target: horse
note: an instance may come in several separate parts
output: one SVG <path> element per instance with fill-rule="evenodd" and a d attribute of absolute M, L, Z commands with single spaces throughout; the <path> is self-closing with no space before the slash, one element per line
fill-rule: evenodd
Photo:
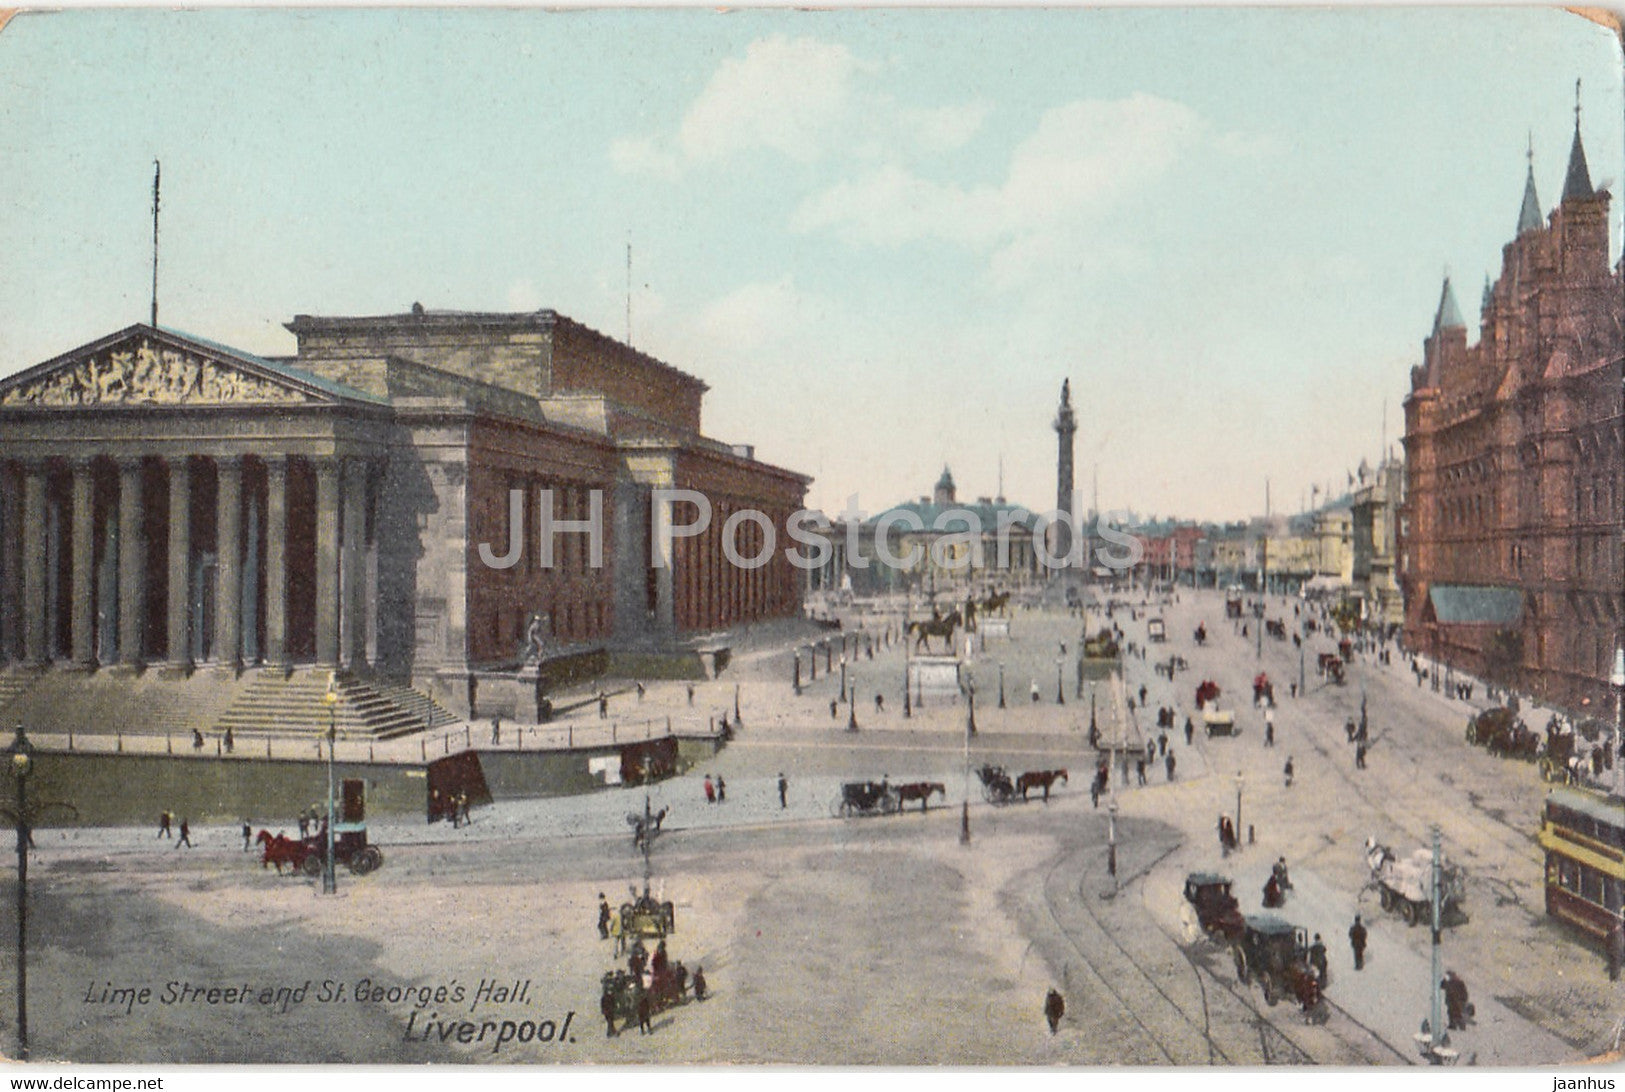
<path fill-rule="evenodd" d="M 1069 779 L 1066 768 L 1052 770 L 1025 772 L 1017 778 L 1016 787 L 1025 803 L 1029 789 L 1042 788 L 1045 802 L 1049 799 L 1051 787 L 1057 779 L 1064 783 Z"/>
<path fill-rule="evenodd" d="M 1011 593 L 1007 590 L 1002 592 L 990 593 L 980 604 L 981 609 L 984 614 L 990 614 L 996 611 L 1005 612 L 1007 608 Z"/>
<path fill-rule="evenodd" d="M 670 808 L 664 807 L 652 815 L 650 822 L 646 828 L 644 815 L 636 813 L 629 813 L 626 818 L 628 823 L 632 828 L 633 842 L 634 848 L 642 848 L 645 839 L 660 832 L 662 823 Z"/>
<path fill-rule="evenodd" d="M 262 859 L 262 869 L 274 864 L 279 875 L 283 873 L 283 864 L 288 865 L 292 871 L 298 872 L 309 850 L 304 843 L 279 834 L 273 837 L 267 830 L 261 829 L 256 837 L 255 841 L 263 846 Z"/>
<path fill-rule="evenodd" d="M 962 614 L 956 609 L 945 617 L 912 622 L 908 626 L 908 631 L 916 635 L 916 652 L 923 648 L 929 650 L 928 640 L 932 637 L 943 637 L 948 649 L 952 652 L 954 631 L 963 621 Z"/>
<path fill-rule="evenodd" d="M 946 801 L 946 789 L 943 783 L 922 782 L 900 784 L 895 787 L 899 796 L 899 813 L 909 801 L 918 800 L 921 804 L 922 813 L 927 810 L 928 800 L 933 793 L 941 794 Z"/>

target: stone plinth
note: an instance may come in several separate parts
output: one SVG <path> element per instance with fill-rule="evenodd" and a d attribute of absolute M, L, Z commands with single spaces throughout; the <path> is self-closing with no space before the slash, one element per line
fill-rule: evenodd
<path fill-rule="evenodd" d="M 962 660 L 952 656 L 915 656 L 908 661 L 908 682 L 912 690 L 928 693 L 958 693 L 961 689 Z"/>

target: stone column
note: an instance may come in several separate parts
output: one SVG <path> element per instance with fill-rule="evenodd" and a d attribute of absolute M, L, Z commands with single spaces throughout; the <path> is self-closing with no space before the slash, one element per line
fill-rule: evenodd
<path fill-rule="evenodd" d="M 186 668 L 192 664 L 191 619 L 191 476 L 189 459 L 184 456 L 168 460 L 169 496 L 168 527 L 167 661 L 175 667 Z"/>
<path fill-rule="evenodd" d="M 365 576 L 366 566 L 365 533 L 368 466 L 363 459 L 345 460 L 342 473 L 341 588 L 341 648 L 344 662 L 351 667 L 365 666 L 366 650 L 366 615 L 369 596 Z"/>
<path fill-rule="evenodd" d="M 21 531 L 21 547 L 23 570 L 23 602 L 24 656 L 27 663 L 39 665 L 48 661 L 46 623 L 46 469 L 43 461 L 23 464 L 23 509 Z"/>
<path fill-rule="evenodd" d="M 266 637 L 265 660 L 269 666 L 278 667 L 286 665 L 286 538 L 287 510 L 286 506 L 287 460 L 279 455 L 265 458 L 267 478 L 265 576 L 265 627 Z"/>
<path fill-rule="evenodd" d="M 655 571 L 656 582 L 655 616 L 654 623 L 657 632 L 670 633 L 674 628 L 673 569 L 677 563 L 675 546 L 665 552 Z M 670 531 L 672 524 L 672 501 L 662 500 L 652 514 L 654 525 L 653 535 L 655 540 L 663 544 L 671 542 Z"/>
<path fill-rule="evenodd" d="M 118 653 L 121 665 L 138 666 L 143 662 L 143 649 L 145 586 L 145 553 L 142 538 L 142 464 L 139 458 L 119 460 L 118 525 Z"/>
<path fill-rule="evenodd" d="M 215 628 L 213 657 L 219 664 L 235 666 L 240 662 L 241 535 L 242 466 L 240 456 L 224 456 L 216 458 L 217 480 L 216 552 L 217 557 L 215 611 Z"/>
<path fill-rule="evenodd" d="M 316 486 L 315 550 L 316 560 L 315 599 L 316 659 L 318 667 L 333 668 L 338 666 L 340 645 L 339 614 L 340 463 L 335 458 L 316 462 Z"/>
<path fill-rule="evenodd" d="M 71 650 L 71 658 L 76 665 L 89 666 L 95 663 L 94 604 L 94 482 L 91 459 L 81 458 L 72 461 Z"/>
<path fill-rule="evenodd" d="M 0 462 L 0 664 L 21 659 L 20 616 L 19 605 L 21 577 L 17 544 L 19 525 L 15 479 L 7 464 Z"/>

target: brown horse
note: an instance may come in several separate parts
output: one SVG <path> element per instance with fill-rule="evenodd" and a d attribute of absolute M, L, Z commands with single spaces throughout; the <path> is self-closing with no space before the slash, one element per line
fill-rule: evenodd
<path fill-rule="evenodd" d="M 1006 611 L 1011 594 L 1008 590 L 991 593 L 982 601 L 981 606 L 983 613 L 989 614 Z"/>
<path fill-rule="evenodd" d="M 922 813 L 927 810 L 928 800 L 933 793 L 940 794 L 946 799 L 946 791 L 944 783 L 916 782 L 896 785 L 896 790 L 899 796 L 899 813 L 909 801 L 918 800 L 921 804 Z"/>
<path fill-rule="evenodd" d="M 953 636 L 955 629 L 964 622 L 961 613 L 956 609 L 945 617 L 908 623 L 908 631 L 917 635 L 916 652 L 922 648 L 929 650 L 928 639 L 932 637 L 943 637 L 949 653 L 953 648 Z"/>
<path fill-rule="evenodd" d="M 283 865 L 288 865 L 293 872 L 298 873 L 309 851 L 304 843 L 279 834 L 273 837 L 267 830 L 261 829 L 255 840 L 264 847 L 262 855 L 262 869 L 274 864 L 279 875 L 283 873 Z"/>
<path fill-rule="evenodd" d="M 1039 788 L 1043 790 L 1043 799 L 1048 802 L 1052 785 L 1057 779 L 1066 784 L 1069 776 L 1065 768 L 1046 771 L 1032 771 L 1021 774 L 1017 779 L 1016 788 L 1021 793 L 1023 801 L 1026 801 L 1028 790 Z"/>

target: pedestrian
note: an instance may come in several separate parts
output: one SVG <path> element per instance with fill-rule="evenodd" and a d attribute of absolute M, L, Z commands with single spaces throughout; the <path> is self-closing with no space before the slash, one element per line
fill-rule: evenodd
<path fill-rule="evenodd" d="M 1354 967 L 1356 971 L 1363 969 L 1364 956 L 1368 937 L 1367 929 L 1362 922 L 1360 915 L 1356 914 L 1348 933 L 1354 960 Z"/>
<path fill-rule="evenodd" d="M 1166 755 L 1164 761 L 1166 773 L 1166 779 L 1171 783 L 1175 778 L 1176 759 L 1173 752 L 1169 751 Z"/>
<path fill-rule="evenodd" d="M 1453 970 L 1448 970 L 1439 985 L 1443 992 L 1447 1010 L 1448 1030 L 1466 1030 L 1471 1008 L 1465 983 Z"/>
<path fill-rule="evenodd" d="M 179 827 L 179 838 L 176 843 L 176 848 L 179 848 L 183 845 L 191 848 L 189 821 L 186 817 L 182 817 Z"/>
<path fill-rule="evenodd" d="M 491 741 L 492 745 L 500 745 L 501 725 L 500 717 L 493 717 L 491 724 Z"/>
<path fill-rule="evenodd" d="M 457 805 L 462 824 L 467 825 L 471 823 L 470 804 L 468 793 L 464 790 L 458 792 L 457 801 Z"/>
<path fill-rule="evenodd" d="M 619 909 L 611 909 L 608 925 L 608 935 L 612 942 L 613 956 L 618 958 L 625 950 L 625 937 L 624 924 Z"/>
<path fill-rule="evenodd" d="M 1265 738 L 1264 742 L 1266 747 L 1273 747 L 1275 743 L 1273 717 L 1267 715 L 1265 726 Z"/>
<path fill-rule="evenodd" d="M 636 681 L 635 686 L 637 700 L 641 703 L 644 699 L 646 692 L 646 686 L 640 681 Z"/>
<path fill-rule="evenodd" d="M 607 983 L 601 994 L 600 1008 L 602 1014 L 606 1021 L 606 1037 L 612 1037 L 616 1036 L 615 1022 L 616 1008 L 614 994 Z"/>
<path fill-rule="evenodd" d="M 778 776 L 777 786 L 779 799 L 780 799 L 781 811 L 787 807 L 787 796 L 788 782 L 782 770 Z"/>
<path fill-rule="evenodd" d="M 252 843 L 252 829 L 250 821 L 245 818 L 241 827 L 241 832 L 243 840 L 243 851 L 250 851 Z"/>
<path fill-rule="evenodd" d="M 1160 732 L 1157 741 L 1159 754 L 1166 755 L 1168 747 L 1168 742 L 1167 731 Z"/>
<path fill-rule="evenodd" d="M 224 734 L 223 742 L 225 753 L 232 753 L 234 750 L 234 734 L 232 728 L 228 727 Z"/>
<path fill-rule="evenodd" d="M 1139 688 L 1139 696 L 1140 704 L 1143 708 L 1145 704 L 1147 696 L 1147 688 L 1143 683 Z"/>
<path fill-rule="evenodd" d="M 1040 693 L 1035 679 L 1030 681 L 1030 699 L 1032 703 L 1038 703 L 1040 700 Z"/>
<path fill-rule="evenodd" d="M 691 707 L 693 706 L 695 694 L 695 686 L 691 683 L 687 683 L 686 688 L 687 704 Z"/>
<path fill-rule="evenodd" d="M 1194 726 L 1192 718 L 1188 715 L 1184 724 L 1184 733 L 1187 746 L 1191 746 L 1193 742 Z"/>
<path fill-rule="evenodd" d="M 832 720 L 838 718 L 838 699 L 831 699 L 829 705 L 830 715 Z"/>
<path fill-rule="evenodd" d="M 1367 745 L 1364 741 L 1357 743 L 1356 750 L 1356 769 L 1367 769 L 1366 756 L 1367 758 Z"/>
<path fill-rule="evenodd" d="M 1050 988 L 1046 997 L 1044 1007 L 1044 1014 L 1052 1035 L 1057 1034 L 1059 1024 L 1065 1012 L 1065 1003 L 1062 994 L 1054 988 Z"/>
<path fill-rule="evenodd" d="M 204 744 L 204 740 L 200 730 L 193 729 L 193 746 L 194 750 L 202 750 Z"/>
<path fill-rule="evenodd" d="M 298 818 L 298 824 L 301 840 L 305 839 L 309 837 L 309 832 L 310 820 L 308 811 L 301 811 Z"/>
<path fill-rule="evenodd" d="M 611 916 L 611 911 L 604 893 L 600 892 L 598 896 L 599 901 L 598 928 L 601 939 L 609 939 L 609 927 Z"/>
<path fill-rule="evenodd" d="M 598 707 L 600 719 L 607 719 L 609 700 L 607 693 L 601 690 L 598 695 Z"/>
<path fill-rule="evenodd" d="M 693 979 L 694 994 L 697 1001 L 704 1001 L 708 993 L 708 986 L 704 974 L 702 966 L 697 966 L 694 972 Z"/>
<path fill-rule="evenodd" d="M 1142 758 L 1136 758 L 1136 769 L 1138 785 L 1142 787 L 1146 785 L 1146 760 Z"/>
<path fill-rule="evenodd" d="M 1322 990 L 1326 987 L 1329 978 L 1327 954 L 1326 949 L 1320 934 L 1316 933 L 1309 951 L 1309 960 L 1317 975 L 1317 984 Z"/>
<path fill-rule="evenodd" d="M 172 816 L 170 812 L 166 810 L 160 813 L 159 827 L 157 837 L 162 838 L 172 837 L 172 832 L 171 828 L 172 820 Z"/>
<path fill-rule="evenodd" d="M 707 774 L 704 778 L 703 785 L 703 789 L 707 804 L 716 804 L 716 790 L 711 775 Z"/>
<path fill-rule="evenodd" d="M 1292 784 L 1294 773 L 1294 762 L 1290 755 L 1284 766 L 1283 771 L 1284 781 L 1285 787 L 1290 788 Z"/>
<path fill-rule="evenodd" d="M 716 781 L 717 801 L 719 804 L 725 802 L 726 798 L 726 787 L 725 780 L 719 775 Z"/>
<path fill-rule="evenodd" d="M 1289 686 L 1290 696 L 1295 699 L 1298 693 L 1298 685 L 1294 680 Z"/>
<path fill-rule="evenodd" d="M 637 1011 L 640 1034 L 647 1034 L 652 1032 L 652 1025 L 651 1021 L 652 1011 L 651 999 L 648 991 L 642 988 L 640 983 L 637 989 Z"/>
<path fill-rule="evenodd" d="M 884 713 L 884 695 L 877 692 L 874 696 L 875 713 Z"/>

